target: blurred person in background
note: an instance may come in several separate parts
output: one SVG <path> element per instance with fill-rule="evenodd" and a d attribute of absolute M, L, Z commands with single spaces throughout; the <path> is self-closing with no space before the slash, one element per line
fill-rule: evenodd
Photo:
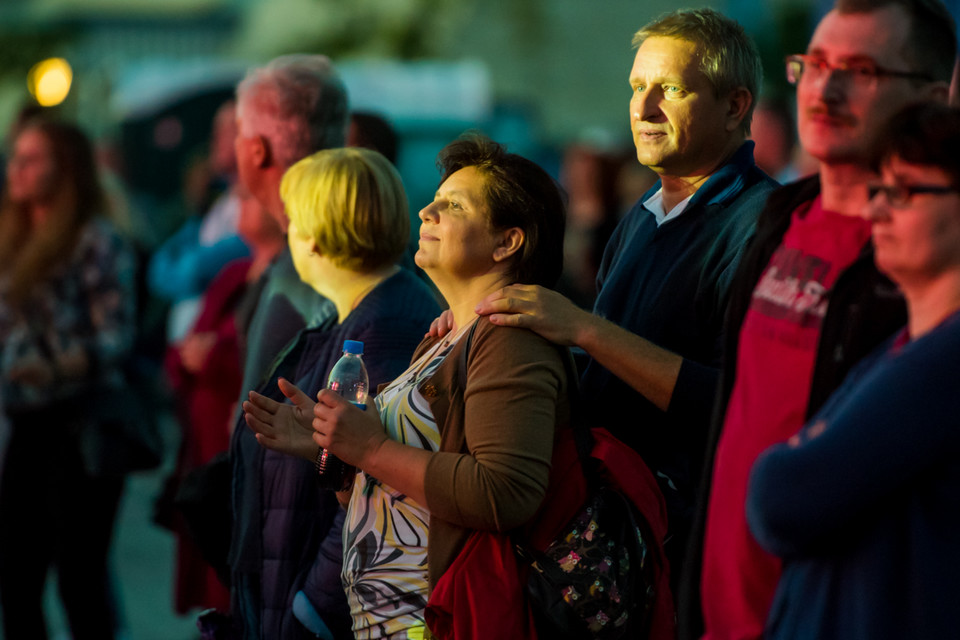
<path fill-rule="evenodd" d="M 751 129 L 751 137 L 756 144 L 755 154 L 758 165 L 783 184 L 816 174 L 819 167 L 819 161 L 811 155 L 798 143 L 794 113 L 786 101 L 779 99 L 763 99 L 757 107 Z"/>
<path fill-rule="evenodd" d="M 45 111 L 49 111 L 49 109 L 42 107 L 30 98 L 18 108 L 11 121 L 3 137 L 3 152 L 0 156 L 3 172 L 0 176 L 0 180 L 5 184 L 7 178 L 6 171 L 6 165 L 10 152 L 16 139 L 26 124 L 33 120 L 43 117 Z"/>
<path fill-rule="evenodd" d="M 618 183 L 623 160 L 636 165 L 633 152 L 623 159 L 616 153 L 597 144 L 583 142 L 569 145 L 564 153 L 560 179 L 567 192 L 568 202 L 567 230 L 564 239 L 564 271 L 556 289 L 582 308 L 591 308 L 596 294 L 596 279 L 605 247 L 617 224 L 623 211 L 619 198 Z M 652 186 L 652 180 L 643 191 Z"/>
<path fill-rule="evenodd" d="M 280 384 L 293 406 L 253 393 L 244 405 L 248 422 L 263 446 L 313 460 L 320 445 L 361 470 L 349 496 L 343 539 L 343 584 L 350 602 L 355 637 L 398 640 L 424 638 L 424 612 L 429 595 L 475 530 L 507 531 L 523 526 L 535 515 L 545 495 L 556 431 L 570 427 L 564 350 L 530 331 L 499 327 L 476 315 L 475 306 L 489 293 L 514 281 L 551 287 L 561 274 L 565 207 L 558 185 L 538 166 L 482 136 L 466 136 L 445 147 L 437 160 L 444 174 L 433 201 L 420 211 L 420 240 L 415 262 L 423 268 L 449 304 L 457 330 L 441 339 L 428 335 L 397 370 L 397 376 L 363 412 L 332 391 L 321 390 L 316 404 L 308 394 L 285 382 Z M 459 380 L 458 365 L 466 357 L 466 380 Z M 410 316 L 406 302 L 397 317 Z M 502 575 L 505 584 L 518 578 Z M 378 357 L 370 349 L 370 363 Z M 290 239 L 294 246 L 307 241 Z"/>
<path fill-rule="evenodd" d="M 616 189 L 621 208 L 618 214 L 618 219 L 622 219 L 634 205 L 659 179 L 656 173 L 648 167 L 635 161 L 635 150 L 623 159 L 617 172 Z"/>
<path fill-rule="evenodd" d="M 227 449 L 241 383 L 242 369 L 239 342 L 246 330 L 253 285 L 285 245 L 285 237 L 275 219 L 250 195 L 240 192 L 241 207 L 237 225 L 239 233 L 253 255 L 230 262 L 214 279 L 204 295 L 198 319 L 184 339 L 168 350 L 165 366 L 174 396 L 182 429 L 182 438 L 177 466 L 167 492 L 172 496 L 179 481 L 188 473 Z M 229 591 L 206 562 L 182 526 L 174 523 L 178 543 L 175 598 L 176 612 L 184 614 L 194 607 L 229 610 Z"/>
<path fill-rule="evenodd" d="M 94 408 L 86 399 L 98 392 L 125 394 L 122 368 L 133 343 L 135 331 L 134 260 L 131 250 L 106 220 L 90 141 L 73 125 L 32 120 L 18 134 L 7 169 L 7 185 L 0 208 L 0 384 L 12 430 L 0 487 L 0 594 L 6 638 L 47 638 L 41 598 L 49 567 L 56 568 L 58 588 L 74 639 L 113 638 L 116 613 L 108 578 L 108 553 L 123 482 L 122 477 L 92 475 L 80 450 L 79 435 Z"/>
<path fill-rule="evenodd" d="M 208 155 L 187 167 L 184 188 L 187 204 L 194 211 L 183 225 L 154 252 L 150 259 L 147 272 L 149 289 L 152 294 L 171 303 L 167 319 L 167 342 L 176 345 L 196 322 L 204 292 L 212 280 L 229 261 L 249 255 L 249 251 L 237 229 L 241 203 L 236 187 L 236 159 L 233 142 L 236 135 L 236 106 L 232 100 L 223 104 L 215 114 Z"/>
<path fill-rule="evenodd" d="M 346 143 L 349 146 L 372 149 L 379 152 L 396 166 L 399 152 L 399 140 L 396 132 L 387 119 L 375 113 L 363 111 L 355 111 L 351 113 Z"/>
<path fill-rule="evenodd" d="M 318 150 L 344 146 L 349 114 L 345 88 L 329 58 L 317 55 L 288 55 L 249 71 L 237 88 L 237 134 L 234 142 L 239 181 L 287 233 L 289 222 L 280 190 L 281 180 L 289 167 Z M 233 531 L 229 560 L 231 568 L 231 611 L 245 638 L 280 638 L 284 631 L 309 633 L 291 614 L 301 570 L 305 571 L 316 558 L 316 549 L 293 550 L 304 555 L 305 563 L 285 557 L 292 549 L 274 546 L 264 558 L 264 482 L 276 467 L 276 458 L 268 458 L 248 428 L 235 428 L 231 437 Z M 290 248 L 286 245 L 256 283 L 256 304 L 242 347 L 244 399 L 247 390 L 260 388 L 281 352 L 303 328 L 322 326 L 337 318 L 337 306 L 299 278 Z M 330 518 L 323 522 L 311 522 L 310 526 L 332 525 Z M 346 612 L 346 604 L 341 591 L 341 605 Z M 265 514 L 283 516 L 281 510 Z"/>
<path fill-rule="evenodd" d="M 755 143 L 754 155 L 758 166 L 781 183 L 789 182 L 801 177 L 792 165 L 796 143 L 796 132 L 793 115 L 786 101 L 771 99 L 762 99 L 757 106 L 751 127 L 751 138 Z"/>
<path fill-rule="evenodd" d="M 280 57 L 261 67 L 251 69 L 237 88 L 237 134 L 234 144 L 237 158 L 238 178 L 243 185 L 277 221 L 285 233 L 289 224 L 280 192 L 280 184 L 285 171 L 299 160 L 317 151 L 345 145 L 349 116 L 346 90 L 332 63 L 327 57 L 318 55 L 289 55 Z M 288 246 L 264 273 L 258 285 L 260 293 L 244 349 L 244 389 L 255 388 L 278 353 L 302 328 L 324 322 L 336 313 L 334 306 L 298 277 Z"/>
<path fill-rule="evenodd" d="M 865 639 L 946 638 L 957 636 L 957 597 L 960 592 L 960 558 L 955 545 L 960 533 L 960 400 L 956 376 L 960 353 L 960 141 L 960 111 L 940 104 L 915 105 L 898 114 L 880 133 L 874 159 L 882 174 L 864 211 L 871 224 L 876 267 L 896 283 L 906 299 L 908 324 L 858 365 L 800 433 L 760 454 L 751 474 L 746 515 L 759 545 L 783 560 L 783 570 L 763 635 L 767 638 Z"/>

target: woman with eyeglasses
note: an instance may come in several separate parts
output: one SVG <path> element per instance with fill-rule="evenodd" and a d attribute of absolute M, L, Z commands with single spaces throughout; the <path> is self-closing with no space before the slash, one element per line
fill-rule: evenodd
<path fill-rule="evenodd" d="M 908 325 L 855 368 L 834 395 L 798 435 L 765 451 L 752 470 L 746 514 L 758 543 L 784 561 L 783 572 L 767 625 L 765 638 L 931 638 L 957 637 L 957 606 L 960 587 L 960 447 L 960 229 L 960 111 L 937 104 L 910 107 L 896 116 L 879 138 L 875 157 L 881 176 L 865 212 L 871 222 L 876 264 L 900 287 L 908 307 Z"/>

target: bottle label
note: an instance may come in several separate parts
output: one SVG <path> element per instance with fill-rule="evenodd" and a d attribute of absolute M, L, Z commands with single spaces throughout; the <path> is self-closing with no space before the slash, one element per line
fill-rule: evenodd
<path fill-rule="evenodd" d="M 366 411 L 367 407 L 365 403 L 353 402 L 349 403 L 363 411 Z"/>

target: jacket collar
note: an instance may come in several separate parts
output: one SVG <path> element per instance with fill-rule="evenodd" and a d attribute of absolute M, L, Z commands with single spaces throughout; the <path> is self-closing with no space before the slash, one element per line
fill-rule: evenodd
<path fill-rule="evenodd" d="M 741 194 L 743 190 L 757 181 L 757 176 L 752 174 L 763 174 L 756 166 L 753 154 L 755 143 L 751 140 L 747 140 L 734 153 L 727 162 L 711 175 L 707 180 L 694 194 L 687 206 L 687 211 L 697 206 L 726 205 Z M 641 203 L 656 193 L 662 187 L 659 179 L 641 198 Z"/>

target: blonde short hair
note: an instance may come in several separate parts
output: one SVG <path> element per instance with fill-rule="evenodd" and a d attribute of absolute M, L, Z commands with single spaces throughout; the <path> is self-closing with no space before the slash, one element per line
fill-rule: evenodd
<path fill-rule="evenodd" d="M 337 266 L 356 271 L 365 272 L 396 263 L 407 246 L 410 226 L 408 202 L 400 175 L 384 156 L 373 150 L 358 148 L 338 148 L 320 151 L 297 162 L 286 171 L 281 182 L 280 191 L 289 219 L 300 231 L 313 239 L 321 253 L 332 259 Z"/>

